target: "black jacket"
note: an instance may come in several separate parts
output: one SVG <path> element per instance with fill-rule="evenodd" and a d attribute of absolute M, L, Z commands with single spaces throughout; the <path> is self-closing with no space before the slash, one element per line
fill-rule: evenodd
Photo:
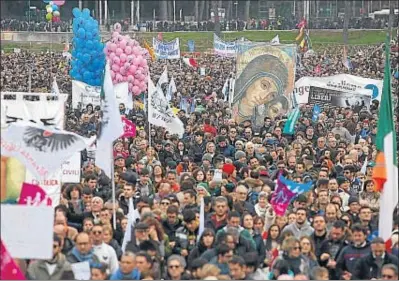
<path fill-rule="evenodd" d="M 175 235 L 177 229 L 183 226 L 182 221 L 179 219 L 178 218 L 176 224 L 173 225 L 169 224 L 168 220 L 166 219 L 162 221 L 162 225 L 165 232 L 168 235 L 169 239 L 173 240 L 176 235 L 176 233 Z"/>
<path fill-rule="evenodd" d="M 370 280 L 373 278 L 377 279 L 381 278 L 381 269 L 379 269 L 376 263 L 372 253 L 369 254 L 359 259 L 356 264 L 354 270 L 352 274 L 352 279 L 363 280 Z M 386 252 L 383 261 L 383 265 L 389 264 L 393 264 L 398 265 L 398 257 L 397 257 Z"/>
<path fill-rule="evenodd" d="M 315 246 L 315 252 L 316 256 L 318 256 L 320 255 L 320 251 L 322 244 L 327 238 L 327 230 L 324 235 L 320 236 L 316 236 L 314 231 L 311 237 L 314 242 Z"/>
<path fill-rule="evenodd" d="M 333 240 L 329 239 L 321 243 L 320 249 L 319 251 L 319 255 L 317 255 L 318 261 L 320 266 L 325 267 L 327 266 L 328 260 L 324 261 L 321 261 L 320 258 L 323 253 L 326 253 L 330 255 L 332 260 L 337 261 L 338 256 L 339 256 L 342 251 L 348 244 L 343 238 L 341 241 L 334 242 Z M 336 280 L 340 279 L 340 276 L 337 276 L 337 271 L 333 269 L 329 269 L 329 275 L 331 280 Z M 332 250 L 335 249 L 334 251 Z"/>
<path fill-rule="evenodd" d="M 204 141 L 200 144 L 199 144 L 196 142 L 192 143 L 189 150 L 189 156 L 193 157 L 195 163 L 197 163 L 197 164 L 202 162 L 202 158 L 205 152 L 206 146 L 206 142 Z"/>

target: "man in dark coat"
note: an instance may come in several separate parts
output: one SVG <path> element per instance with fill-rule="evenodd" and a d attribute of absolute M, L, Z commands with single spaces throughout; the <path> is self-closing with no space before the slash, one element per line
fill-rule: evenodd
<path fill-rule="evenodd" d="M 385 242 L 382 238 L 376 237 L 371 243 L 371 252 L 367 255 L 361 258 L 356 264 L 351 279 L 364 280 L 381 279 L 382 267 L 387 264 L 398 264 L 398 257 L 395 256 L 386 252 Z"/>

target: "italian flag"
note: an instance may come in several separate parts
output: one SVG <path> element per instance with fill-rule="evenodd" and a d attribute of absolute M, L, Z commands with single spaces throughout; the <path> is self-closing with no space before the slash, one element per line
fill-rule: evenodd
<path fill-rule="evenodd" d="M 182 59 L 184 63 L 190 67 L 197 68 L 198 66 L 197 61 L 193 58 L 184 58 Z"/>
<path fill-rule="evenodd" d="M 391 81 L 389 45 L 389 37 L 385 44 L 386 48 L 386 59 L 385 63 L 383 88 L 379 113 L 378 128 L 376 142 L 378 152 L 376 160 L 376 165 L 373 170 L 373 179 L 375 180 L 377 190 L 381 192 L 380 202 L 379 223 L 379 237 L 383 238 L 387 242 L 390 238 L 393 225 L 393 212 L 398 201 L 398 167 L 396 145 L 396 135 L 394 129 L 393 113 L 391 93 Z"/>

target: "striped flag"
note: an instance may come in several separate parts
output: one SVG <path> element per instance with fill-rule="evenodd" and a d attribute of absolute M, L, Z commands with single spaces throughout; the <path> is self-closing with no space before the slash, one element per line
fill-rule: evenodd
<path fill-rule="evenodd" d="M 298 107 L 296 107 L 291 113 L 288 118 L 287 122 L 285 124 L 283 129 L 283 133 L 286 134 L 293 135 L 294 133 L 296 123 L 300 116 L 300 111 Z"/>
<path fill-rule="evenodd" d="M 398 200 L 398 167 L 396 145 L 396 137 L 393 116 L 393 112 L 391 92 L 391 81 L 389 43 L 389 35 L 386 42 L 385 54 L 386 53 L 383 88 L 379 113 L 378 126 L 376 141 L 376 144 L 378 152 L 376 159 L 376 165 L 373 170 L 373 178 L 376 183 L 376 187 L 381 193 L 379 217 L 379 236 L 383 238 L 386 242 L 390 238 L 393 225 L 393 212 Z"/>

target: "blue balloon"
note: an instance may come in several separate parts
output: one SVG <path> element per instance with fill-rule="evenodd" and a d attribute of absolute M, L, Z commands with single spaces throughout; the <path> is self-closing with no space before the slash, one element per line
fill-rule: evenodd
<path fill-rule="evenodd" d="M 90 18 L 90 10 L 86 8 L 84 8 L 82 12 L 82 17 L 86 19 Z"/>
<path fill-rule="evenodd" d="M 87 40 L 85 46 L 87 49 L 92 50 L 94 47 L 93 41 L 89 40 Z"/>
<path fill-rule="evenodd" d="M 58 11 L 58 6 L 55 4 L 53 4 L 52 7 L 53 12 L 56 11 Z"/>
<path fill-rule="evenodd" d="M 79 28 L 78 31 L 78 37 L 82 39 L 84 39 L 86 35 L 86 33 L 84 29 L 83 28 Z"/>
<path fill-rule="evenodd" d="M 91 58 L 92 57 L 88 54 L 86 52 L 83 56 L 83 62 L 88 63 L 90 62 Z"/>
<path fill-rule="evenodd" d="M 92 32 L 87 30 L 86 33 L 86 39 L 90 40 L 93 39 L 93 33 Z"/>
<path fill-rule="evenodd" d="M 82 81 L 82 75 L 81 74 L 77 74 L 75 77 L 75 81 L 76 80 Z"/>
<path fill-rule="evenodd" d="M 87 80 L 89 80 L 93 77 L 92 76 L 90 71 L 85 71 L 83 75 L 83 78 Z"/>
<path fill-rule="evenodd" d="M 82 14 L 79 8 L 75 7 L 76 8 L 73 8 L 72 12 L 74 16 L 74 17 L 78 18 L 82 16 Z"/>

